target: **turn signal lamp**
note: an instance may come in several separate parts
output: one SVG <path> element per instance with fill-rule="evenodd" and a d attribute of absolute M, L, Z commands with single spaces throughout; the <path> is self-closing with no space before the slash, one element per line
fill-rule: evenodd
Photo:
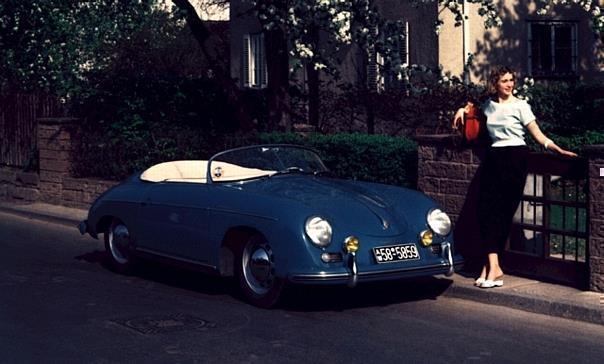
<path fill-rule="evenodd" d="M 345 239 L 344 244 L 344 248 L 346 252 L 351 253 L 358 251 L 360 243 L 358 238 L 354 236 L 350 236 Z"/>
<path fill-rule="evenodd" d="M 430 230 L 425 230 L 420 233 L 420 241 L 423 246 L 427 247 L 431 245 L 433 241 L 433 232 Z"/>
<path fill-rule="evenodd" d="M 342 255 L 341 253 L 335 253 L 324 252 L 321 256 L 322 261 L 326 263 L 340 262 L 343 260 Z"/>

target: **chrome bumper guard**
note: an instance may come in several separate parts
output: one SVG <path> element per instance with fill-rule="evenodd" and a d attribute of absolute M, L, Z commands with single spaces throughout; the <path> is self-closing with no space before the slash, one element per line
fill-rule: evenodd
<path fill-rule="evenodd" d="M 454 263 L 452 255 L 452 250 L 450 242 L 443 242 L 441 246 L 442 256 L 447 262 L 449 266 L 449 267 L 448 271 L 444 275 L 449 276 L 453 275 L 454 271 Z"/>
<path fill-rule="evenodd" d="M 350 252 L 352 253 L 349 253 L 348 265 L 351 272 L 351 274 L 348 283 L 347 282 L 348 287 L 355 287 L 357 283 L 358 279 L 358 272 L 356 260 L 356 253 L 354 252 Z"/>

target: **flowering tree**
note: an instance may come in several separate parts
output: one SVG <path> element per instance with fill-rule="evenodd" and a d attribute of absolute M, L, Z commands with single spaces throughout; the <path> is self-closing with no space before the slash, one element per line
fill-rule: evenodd
<path fill-rule="evenodd" d="M 287 1 L 267 0 L 253 0 L 252 3 L 258 18 L 266 31 L 271 32 L 280 29 L 290 47 L 290 72 L 305 66 L 308 77 L 311 121 L 314 107 L 312 97 L 317 95 L 316 86 L 317 74 L 323 72 L 337 77 L 340 61 L 338 57 L 341 48 L 353 45 L 366 52 L 368 58 L 374 52 L 379 52 L 384 58 L 384 67 L 388 68 L 407 84 L 410 91 L 423 92 L 423 87 L 418 87 L 409 83 L 414 74 L 426 72 L 427 68 L 416 65 L 404 65 L 397 51 L 393 48 L 397 43 L 396 37 L 401 37 L 402 32 L 402 23 L 387 21 L 377 9 L 378 1 L 374 0 L 291 0 Z M 601 33 L 604 29 L 604 17 L 596 1 L 589 0 L 536 0 L 537 14 L 545 15 L 556 5 L 572 5 L 579 6 L 591 16 L 594 32 Z M 486 28 L 502 26 L 502 22 L 498 2 L 491 0 L 467 0 L 468 3 L 478 4 L 478 13 L 483 19 Z M 461 0 L 409 0 L 416 6 L 431 3 L 437 3 L 442 11 L 450 11 L 454 16 L 456 26 L 461 25 L 465 17 Z M 377 36 L 375 29 L 389 27 L 395 31 L 387 32 L 394 35 L 389 37 Z M 452 83 L 456 79 L 437 73 L 439 83 Z M 440 18 L 435 25 L 435 32 L 439 32 L 444 22 Z"/>
<path fill-rule="evenodd" d="M 134 30 L 140 27 L 153 9 L 154 0 L 129 1 L 107 0 L 69 1 L 55 0 L 3 0 L 0 4 L 0 58 L 2 62 L 0 69 L 0 90 L 10 88 L 24 90 L 36 89 L 50 91 L 62 96 L 70 95 L 90 69 L 101 69 L 112 62 L 113 54 L 111 48 L 122 40 L 127 39 Z"/>
<path fill-rule="evenodd" d="M 374 37 L 373 28 L 387 24 L 397 26 L 396 22 L 387 22 L 376 7 L 378 1 L 372 0 L 292 0 L 288 1 L 254 0 L 253 3 L 259 19 L 267 31 L 279 27 L 286 29 L 289 43 L 293 45 L 291 55 L 294 59 L 294 66 L 300 67 L 302 63 L 311 62 L 315 69 L 332 73 L 337 72 L 337 61 L 332 57 L 345 45 L 356 44 L 367 50 L 376 45 L 387 50 L 388 46 L 393 43 L 386 39 Z M 596 0 L 537 0 L 537 14 L 546 15 L 555 5 L 576 5 L 588 12 L 592 19 L 593 30 L 597 33 L 604 31 L 604 17 Z M 478 13 L 483 19 L 486 28 L 502 26 L 502 21 L 497 2 L 493 0 L 467 0 L 468 3 L 479 4 Z M 442 9 L 452 12 L 455 18 L 455 25 L 461 25 L 465 17 L 461 2 L 457 0 L 410 0 L 415 6 L 438 2 Z M 440 31 L 443 22 L 440 18 L 435 25 L 436 32 Z M 319 42 L 316 36 L 317 32 L 312 29 L 318 30 L 322 36 Z"/>
<path fill-rule="evenodd" d="M 62 96 L 69 96 L 84 82 L 89 71 L 102 70 L 116 60 L 114 46 L 129 38 L 134 31 L 140 29 L 165 0 L 93 0 L 73 1 L 51 0 L 3 0 L 0 4 L 0 91 L 8 88 L 48 90 Z M 378 36 L 375 30 L 382 27 L 401 28 L 401 23 L 386 21 L 377 8 L 378 0 L 252 0 L 248 2 L 266 31 L 269 77 L 268 93 L 271 118 L 268 129 L 274 127 L 288 115 L 288 99 L 289 75 L 304 66 L 308 75 L 311 92 L 311 116 L 318 111 L 318 81 L 321 73 L 338 77 L 341 49 L 354 46 L 368 54 L 378 51 L 385 58 L 384 67 L 389 67 L 404 80 L 409 80 L 412 73 L 423 72 L 424 68 L 412 65 L 405 66 L 393 48 L 403 31 L 392 31 L 390 37 Z M 212 53 L 208 40 L 211 33 L 206 23 L 194 9 L 199 0 L 171 0 L 179 11 L 175 16 L 166 18 L 189 26 L 215 75 L 238 108 L 242 108 L 239 91 L 230 76 L 224 61 Z M 604 28 L 604 17 L 599 6 L 593 0 L 536 0 L 539 15 L 547 12 L 557 5 L 578 5 L 591 15 L 594 30 L 601 33 Z M 478 13 L 483 17 L 486 27 L 498 26 L 502 23 L 496 0 L 466 0 L 479 5 Z M 457 25 L 462 23 L 464 15 L 459 0 L 408 0 L 418 6 L 427 3 L 438 3 L 442 10 L 453 12 Z M 223 6 L 228 0 L 207 0 Z M 249 113 L 242 109 L 239 115 L 242 119 Z M 436 24 L 437 31 L 442 21 Z"/>

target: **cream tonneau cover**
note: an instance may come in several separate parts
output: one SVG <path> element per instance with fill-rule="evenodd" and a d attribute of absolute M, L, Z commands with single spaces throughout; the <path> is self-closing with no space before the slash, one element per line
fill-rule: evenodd
<path fill-rule="evenodd" d="M 206 183 L 206 177 L 208 161 L 202 160 L 180 160 L 161 163 L 153 166 L 144 171 L 140 176 L 141 180 L 152 182 L 160 182 L 164 181 L 173 182 Z M 216 161 L 212 163 L 212 179 L 215 181 L 228 181 L 239 180 L 269 175 L 275 173 L 274 171 L 243 167 L 229 163 Z"/>

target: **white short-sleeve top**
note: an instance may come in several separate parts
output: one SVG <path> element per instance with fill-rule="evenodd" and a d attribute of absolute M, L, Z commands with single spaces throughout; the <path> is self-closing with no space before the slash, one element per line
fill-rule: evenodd
<path fill-rule="evenodd" d="M 530 105 L 524 100 L 517 99 L 506 103 L 498 103 L 491 100 L 486 101 L 482 106 L 483 111 L 487 118 L 487 130 L 493 142 L 491 146 L 496 147 L 526 145 L 524 137 L 526 125 L 537 119 L 531 109 Z"/>

